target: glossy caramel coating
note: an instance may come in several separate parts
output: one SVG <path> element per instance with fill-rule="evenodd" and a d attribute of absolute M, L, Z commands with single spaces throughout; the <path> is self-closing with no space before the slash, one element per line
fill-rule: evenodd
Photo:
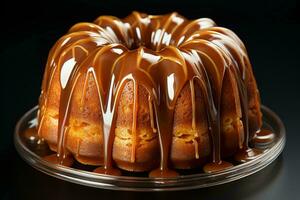
<path fill-rule="evenodd" d="M 221 166 L 228 167 L 232 165 L 221 160 L 237 153 L 247 156 L 250 148 L 248 144 L 262 124 L 261 118 L 259 94 L 245 47 L 238 37 L 230 30 L 217 26 L 211 19 L 205 18 L 190 21 L 176 13 L 164 15 L 147 15 L 143 13 L 134 12 L 123 20 L 112 16 L 101 16 L 92 23 L 80 23 L 73 26 L 66 35 L 59 39 L 50 51 L 43 80 L 38 119 L 39 123 L 38 132 L 40 137 L 44 138 L 62 161 L 65 155 L 72 154 L 76 160 L 84 164 L 104 166 L 96 172 L 110 173 L 115 166 L 130 171 L 148 171 L 156 169 L 150 176 L 172 176 L 176 174 L 172 169 L 188 169 L 207 165 L 206 169 L 216 169 Z"/>

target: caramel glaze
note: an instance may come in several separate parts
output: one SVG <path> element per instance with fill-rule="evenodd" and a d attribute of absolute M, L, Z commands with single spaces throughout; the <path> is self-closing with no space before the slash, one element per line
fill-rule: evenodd
<path fill-rule="evenodd" d="M 262 129 L 258 131 L 255 135 L 253 139 L 253 142 L 257 144 L 268 144 L 273 142 L 275 137 L 275 135 L 273 131 L 266 129 Z"/>
<path fill-rule="evenodd" d="M 121 91 L 127 82 L 132 81 L 134 86 L 134 106 L 132 130 L 134 138 L 136 138 L 136 129 L 138 85 L 142 85 L 149 94 L 149 103 L 154 130 L 158 130 L 161 156 L 159 168 L 150 172 L 150 177 L 164 177 L 177 176 L 178 174 L 169 168 L 169 161 L 175 104 L 180 92 L 186 84 L 190 85 L 193 108 L 193 127 L 195 127 L 195 85 L 198 85 L 204 98 L 209 129 L 212 145 L 212 161 L 204 166 L 204 171 L 209 172 L 218 171 L 232 166 L 232 164 L 221 160 L 220 107 L 223 84 L 226 77 L 237 85 L 241 113 L 244 132 L 240 139 L 240 150 L 237 154 L 236 159 L 242 162 L 256 156 L 259 152 L 248 145 L 254 134 L 261 127 L 261 117 L 259 105 L 259 95 L 245 47 L 239 38 L 230 30 L 217 26 L 211 19 L 205 18 L 190 21 L 176 13 L 155 16 L 134 12 L 123 20 L 110 16 L 101 16 L 92 23 L 79 23 L 73 26 L 66 35 L 59 39 L 50 52 L 42 86 L 42 91 L 40 99 L 39 128 L 43 122 L 43 115 L 48 103 L 49 88 L 53 82 L 54 73 L 59 70 L 61 86 L 58 127 L 58 144 L 57 155 L 58 163 L 64 164 L 68 153 L 65 146 L 67 138 L 71 103 L 74 95 L 74 89 L 80 78 L 87 80 L 91 74 L 95 82 L 99 98 L 103 123 L 104 149 L 104 164 L 102 168 L 98 168 L 96 172 L 108 174 L 121 174 L 118 170 L 113 167 L 112 150 L 116 120 L 116 112 Z M 133 144 L 131 162 L 135 162 L 135 144 Z M 250 123 L 248 116 L 252 113 L 258 116 Z"/>

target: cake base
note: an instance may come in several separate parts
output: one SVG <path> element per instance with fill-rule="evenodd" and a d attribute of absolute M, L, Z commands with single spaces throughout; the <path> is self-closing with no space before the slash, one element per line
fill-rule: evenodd
<path fill-rule="evenodd" d="M 35 126 L 37 122 L 36 117 L 38 107 L 36 106 L 25 114 L 19 121 L 16 126 L 14 138 L 16 149 L 24 160 L 36 169 L 49 175 L 67 181 L 93 187 L 115 190 L 140 191 L 159 191 L 182 190 L 208 187 L 226 183 L 246 177 L 263 169 L 275 160 L 280 154 L 284 148 L 286 133 L 283 123 L 277 115 L 267 107 L 263 106 L 261 108 L 263 115 L 263 128 L 271 131 L 273 140 L 266 143 L 263 139 L 261 143 L 259 139 L 251 141 L 253 147 L 262 151 L 260 155 L 244 163 L 237 163 L 232 167 L 221 171 L 206 173 L 200 168 L 198 169 L 178 171 L 181 176 L 169 178 L 149 178 L 147 173 L 135 173 L 122 171 L 122 176 L 117 176 L 93 173 L 95 166 L 86 166 L 74 161 L 72 167 L 68 167 L 60 165 L 52 164 L 43 158 L 53 154 L 44 141 L 39 140 L 30 129 Z M 232 159 L 228 161 L 234 162 Z"/>

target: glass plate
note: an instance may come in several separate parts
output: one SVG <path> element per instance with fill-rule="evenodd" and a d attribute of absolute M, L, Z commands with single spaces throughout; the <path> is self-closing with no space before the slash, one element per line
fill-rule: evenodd
<path fill-rule="evenodd" d="M 210 173 L 206 173 L 194 171 L 194 174 L 182 175 L 175 178 L 154 178 L 142 177 L 139 175 L 132 173 L 128 173 L 123 176 L 117 176 L 97 174 L 86 170 L 61 166 L 50 163 L 44 160 L 42 156 L 44 149 L 38 148 L 37 141 L 35 138 L 25 137 L 24 130 L 32 126 L 36 125 L 36 116 L 38 108 L 37 106 L 27 112 L 18 122 L 16 126 L 14 138 L 15 145 L 18 152 L 25 161 L 38 170 L 54 177 L 67 181 L 88 186 L 106 189 L 134 191 L 160 191 L 183 190 L 207 187 L 226 183 L 243 178 L 261 170 L 267 166 L 279 156 L 283 149 L 285 144 L 285 129 L 283 124 L 279 117 L 271 110 L 264 106 L 261 107 L 263 115 L 263 127 L 272 130 L 275 134 L 274 142 L 258 147 L 264 149 L 264 152 L 259 156 L 253 160 L 242 164 L 238 164 L 229 169 L 218 172 Z"/>

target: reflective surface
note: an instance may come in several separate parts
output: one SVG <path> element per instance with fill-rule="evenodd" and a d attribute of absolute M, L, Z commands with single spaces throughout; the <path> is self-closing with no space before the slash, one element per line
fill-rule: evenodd
<path fill-rule="evenodd" d="M 264 168 L 277 158 L 284 146 L 285 142 L 285 129 L 280 119 L 270 110 L 262 105 L 264 128 L 271 129 L 274 131 L 274 138 L 273 142 L 265 145 L 256 146 L 264 150 L 263 154 L 251 161 L 237 165 L 230 169 L 218 172 L 206 174 L 207 173 L 199 173 L 187 175 L 181 175 L 175 178 L 154 178 L 136 177 L 131 174 L 130 176 L 116 176 L 95 174 L 81 169 L 70 168 L 52 164 L 42 159 L 40 155 L 48 151 L 42 148 L 46 147 L 41 140 L 39 145 L 35 138 L 26 137 L 24 130 L 35 123 L 34 121 L 36 116 L 37 106 L 25 114 L 18 123 L 16 127 L 15 138 L 15 144 L 18 151 L 25 161 L 37 169 L 45 173 L 58 178 L 80 184 L 95 187 L 109 189 L 139 191 L 180 190 L 207 187 L 221 184 L 236 180 L 252 174 Z"/>

